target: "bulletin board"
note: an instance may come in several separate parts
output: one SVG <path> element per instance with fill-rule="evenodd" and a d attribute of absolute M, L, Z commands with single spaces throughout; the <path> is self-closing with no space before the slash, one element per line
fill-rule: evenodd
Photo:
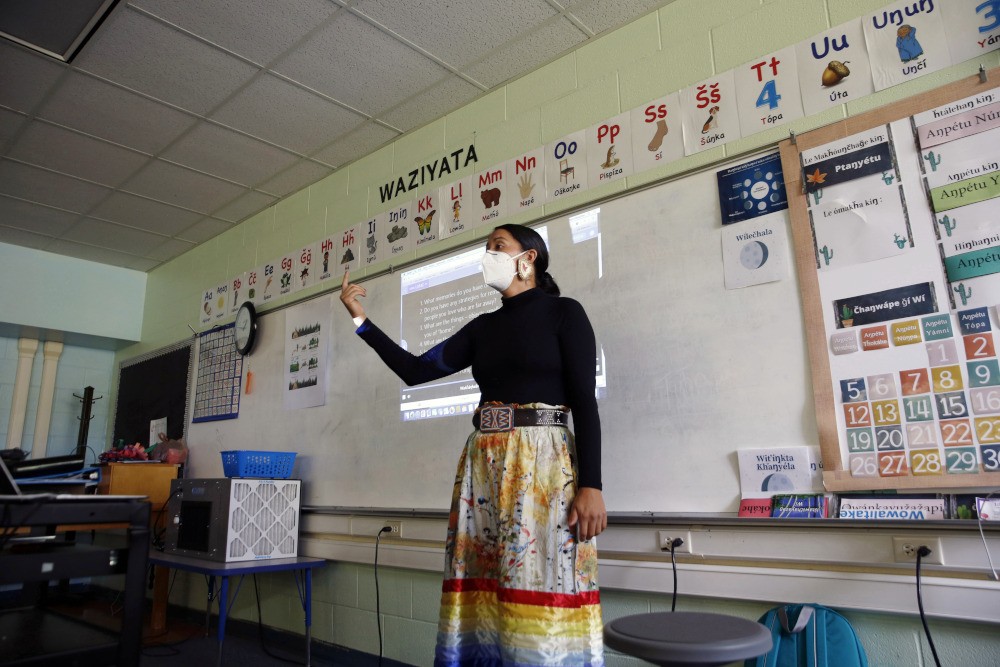
<path fill-rule="evenodd" d="M 193 341 L 188 340 L 121 362 L 119 366 L 118 382 L 112 443 L 122 440 L 127 444 L 138 442 L 147 444 L 150 436 L 150 421 L 158 419 L 167 418 L 167 439 L 184 439 L 187 434 L 188 385 L 193 363 Z"/>
<path fill-rule="evenodd" d="M 825 485 L 829 491 L 886 489 L 983 487 L 1000 485 L 1000 370 L 997 366 L 1000 292 L 1000 273 L 990 268 L 964 274 L 955 267 L 964 259 L 984 266 L 1000 239 L 1000 201 L 989 184 L 1000 184 L 1000 172 L 995 164 L 1000 151 L 988 149 L 1000 136 L 1000 69 L 995 69 L 784 141 L 780 144 L 802 300 Z M 957 217 L 976 221 L 962 229 L 968 238 L 951 237 Z M 967 186 L 965 202 L 942 202 Z M 964 251 L 978 247 L 976 258 Z"/>

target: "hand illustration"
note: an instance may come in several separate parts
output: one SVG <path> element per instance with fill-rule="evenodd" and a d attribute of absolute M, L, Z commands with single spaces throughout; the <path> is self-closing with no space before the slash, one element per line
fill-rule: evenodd
<path fill-rule="evenodd" d="M 520 191 L 521 199 L 528 199 L 531 195 L 532 190 L 536 185 L 532 183 L 533 177 L 532 173 L 526 173 L 522 175 L 518 185 Z"/>

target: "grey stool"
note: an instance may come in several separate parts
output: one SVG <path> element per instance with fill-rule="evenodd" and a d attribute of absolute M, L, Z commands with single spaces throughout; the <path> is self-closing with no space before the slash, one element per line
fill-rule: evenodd
<path fill-rule="evenodd" d="M 661 612 L 634 615 L 620 618 L 605 625 L 604 636 L 606 646 L 658 665 L 673 667 L 722 665 L 762 655 L 772 648 L 771 633 L 760 623 L 729 615 L 695 612 Z"/>

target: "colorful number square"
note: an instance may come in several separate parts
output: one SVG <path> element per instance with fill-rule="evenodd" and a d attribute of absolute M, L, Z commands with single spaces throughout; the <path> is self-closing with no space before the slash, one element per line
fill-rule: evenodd
<path fill-rule="evenodd" d="M 849 452 L 855 452 L 874 451 L 874 443 L 871 428 L 850 428 L 846 430 Z"/>
<path fill-rule="evenodd" d="M 875 428 L 875 433 L 876 447 L 878 451 L 889 451 L 902 450 L 904 446 L 904 440 L 901 426 L 885 426 Z"/>
<path fill-rule="evenodd" d="M 909 475 L 909 469 L 905 452 L 895 452 L 878 454 L 879 476 L 884 477 L 888 477 L 905 476 Z"/>
<path fill-rule="evenodd" d="M 964 392 L 962 391 L 951 392 L 936 394 L 934 397 L 939 419 L 948 419 L 964 417 L 969 414 Z"/>
<path fill-rule="evenodd" d="M 851 471 L 853 477 L 879 477 L 879 471 L 878 461 L 876 453 L 862 453 L 860 454 L 851 454 L 850 459 Z"/>
<path fill-rule="evenodd" d="M 940 429 L 942 436 L 942 442 L 947 447 L 975 445 L 972 435 L 972 427 L 968 419 L 959 419 L 939 422 Z"/>
<path fill-rule="evenodd" d="M 850 428 L 872 426 L 870 406 L 866 403 L 859 403 L 857 404 L 846 404 L 843 406 L 845 415 L 846 426 Z"/>
<path fill-rule="evenodd" d="M 929 393 L 930 389 L 929 375 L 927 369 L 921 369 L 904 370 L 899 372 L 902 389 L 902 394 L 905 396 Z"/>
<path fill-rule="evenodd" d="M 1000 414 L 1000 387 L 981 387 L 979 388 L 970 389 L 970 399 L 974 413 L 983 415 Z"/>
<path fill-rule="evenodd" d="M 982 361 L 971 361 L 967 363 L 970 387 L 995 386 L 1000 385 L 1000 365 L 996 359 L 990 359 Z"/>
<path fill-rule="evenodd" d="M 890 373 L 872 376 L 868 377 L 869 396 L 871 400 L 882 400 L 896 397 L 897 393 L 894 375 Z"/>
<path fill-rule="evenodd" d="M 840 381 L 840 385 L 842 394 L 842 402 L 846 404 L 849 403 L 862 402 L 867 400 L 867 390 L 864 378 L 853 378 Z"/>
<path fill-rule="evenodd" d="M 940 451 L 936 449 L 915 451 L 910 453 L 910 465 L 911 471 L 914 476 L 920 476 L 939 475 L 943 474 L 943 469 Z"/>
<path fill-rule="evenodd" d="M 992 333 L 987 332 L 964 336 L 963 338 L 967 360 L 980 359 L 996 357 Z"/>
<path fill-rule="evenodd" d="M 906 440 L 908 448 L 913 449 L 921 449 L 934 447 L 938 446 L 937 432 L 932 423 L 906 424 Z"/>
<path fill-rule="evenodd" d="M 945 450 L 945 457 L 947 472 L 949 474 L 966 474 L 978 472 L 978 464 L 975 447 L 961 447 Z"/>
<path fill-rule="evenodd" d="M 929 366 L 932 367 L 957 364 L 959 360 L 957 349 L 954 339 L 947 339 L 926 343 L 926 348 L 928 356 Z"/>
<path fill-rule="evenodd" d="M 960 367 L 956 365 L 949 366 L 937 367 L 931 369 L 931 376 L 935 394 L 959 390 L 964 388 Z"/>
<path fill-rule="evenodd" d="M 982 457 L 983 467 L 985 471 L 1000 471 L 1000 445 L 994 445 L 981 445 L 980 449 Z"/>
<path fill-rule="evenodd" d="M 888 400 L 884 401 L 872 401 L 871 407 L 875 425 L 880 426 L 897 424 L 901 424 L 901 418 L 898 401 L 894 400 Z"/>
<path fill-rule="evenodd" d="M 931 397 L 928 395 L 913 397 L 903 397 L 903 405 L 904 415 L 907 422 L 917 422 L 933 420 L 934 417 L 932 408 Z"/>
<path fill-rule="evenodd" d="M 984 417 L 975 419 L 976 436 L 980 444 L 1000 444 L 1000 417 Z"/>

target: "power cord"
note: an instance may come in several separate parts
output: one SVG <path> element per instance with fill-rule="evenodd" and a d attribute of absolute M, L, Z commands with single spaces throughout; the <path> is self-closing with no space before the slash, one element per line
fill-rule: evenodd
<path fill-rule="evenodd" d="M 682 538 L 674 538 L 670 544 L 670 551 L 673 576 L 673 590 L 672 597 L 671 612 L 675 611 L 677 596 L 677 589 L 678 581 L 675 554 L 676 548 L 680 547 L 684 542 Z"/>
<path fill-rule="evenodd" d="M 275 659 L 290 664 L 303 665 L 306 663 L 279 656 L 271 652 L 267 647 L 264 640 L 264 632 L 262 619 L 261 604 L 256 572 L 253 576 L 256 602 L 258 614 L 258 626 L 260 645 L 265 654 Z"/>
<path fill-rule="evenodd" d="M 376 599 L 376 617 L 378 630 L 379 648 L 378 665 L 381 667 L 383 656 L 383 640 L 381 626 L 380 604 L 379 595 L 378 570 L 378 553 L 381 535 L 386 532 L 391 532 L 390 526 L 383 526 L 379 531 L 376 537 L 376 545 L 374 561 L 374 572 Z"/>
<path fill-rule="evenodd" d="M 985 537 L 982 524 L 982 516 L 977 502 L 976 512 L 978 527 L 987 557 L 992 575 L 995 581 L 1000 581 L 1000 577 L 993 563 L 988 544 Z M 988 494 L 985 500 L 989 500 L 998 492 L 994 491 Z"/>
<path fill-rule="evenodd" d="M 917 549 L 916 570 L 917 598 L 919 611 L 922 624 L 937 667 L 942 667 L 926 620 L 922 599 L 921 570 L 921 559 L 931 554 L 931 550 L 926 545 L 922 545 Z"/>

